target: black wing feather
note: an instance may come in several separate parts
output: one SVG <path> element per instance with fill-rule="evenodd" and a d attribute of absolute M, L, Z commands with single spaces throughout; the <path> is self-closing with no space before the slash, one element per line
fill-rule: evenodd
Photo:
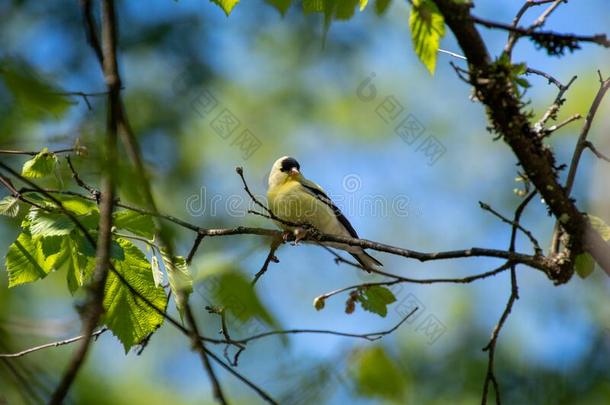
<path fill-rule="evenodd" d="M 339 221 L 346 229 L 350 235 L 354 238 L 358 238 L 357 233 L 347 218 L 343 215 L 341 211 L 323 191 L 313 187 L 311 187 L 301 183 L 302 186 L 309 192 L 332 209 L 335 215 Z"/>

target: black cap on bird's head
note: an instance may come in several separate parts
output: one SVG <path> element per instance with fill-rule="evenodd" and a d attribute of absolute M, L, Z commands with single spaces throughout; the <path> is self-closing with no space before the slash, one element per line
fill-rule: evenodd
<path fill-rule="evenodd" d="M 291 157 L 286 157 L 281 160 L 280 170 L 281 172 L 292 173 L 298 173 L 300 170 L 300 165 L 297 160 Z"/>
<path fill-rule="evenodd" d="M 300 165 L 297 160 L 292 157 L 287 156 L 283 156 L 275 161 L 270 172 L 268 180 L 268 184 L 270 188 L 282 184 L 290 179 L 298 178 L 301 174 L 300 173 Z"/>

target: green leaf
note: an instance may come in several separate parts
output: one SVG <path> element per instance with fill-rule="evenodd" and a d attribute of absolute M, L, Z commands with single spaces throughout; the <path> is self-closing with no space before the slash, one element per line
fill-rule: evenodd
<path fill-rule="evenodd" d="M 41 238 L 32 237 L 28 228 L 26 228 L 9 247 L 6 257 L 6 267 L 9 279 L 9 287 L 35 281 L 44 277 L 53 270 L 57 252 L 54 253 L 50 252 L 43 252 Z"/>
<path fill-rule="evenodd" d="M 610 241 L 610 226 L 602 219 L 596 216 L 591 215 L 587 213 L 587 216 L 591 225 L 600 235 L 604 241 Z"/>
<path fill-rule="evenodd" d="M 209 0 L 221 7 L 227 16 L 229 16 L 232 10 L 239 2 L 239 0 Z"/>
<path fill-rule="evenodd" d="M 302 5 L 303 11 L 306 13 L 324 12 L 325 3 L 325 0 L 303 0 Z"/>
<path fill-rule="evenodd" d="M 396 301 L 394 294 L 387 288 L 380 286 L 370 286 L 363 289 L 361 294 L 358 296 L 358 300 L 364 310 L 375 313 L 383 317 L 387 316 L 387 305 Z"/>
<path fill-rule="evenodd" d="M 148 335 L 153 332 L 162 324 L 164 317 L 152 308 L 143 300 L 133 293 L 130 289 L 114 272 L 110 271 L 107 279 L 103 304 L 105 312 L 103 321 L 124 346 L 126 352 L 134 345 L 139 343 Z M 163 289 L 155 285 L 150 265 L 143 252 L 128 240 L 117 238 L 117 242 L 124 252 L 122 260 L 113 259 L 112 261 L 119 275 L 136 291 L 160 311 L 165 311 L 167 304 L 167 297 Z"/>
<path fill-rule="evenodd" d="M 437 52 L 440 45 L 440 40 L 445 36 L 445 29 L 444 18 L 433 1 L 429 0 L 414 0 L 409 19 L 409 25 L 411 32 L 413 46 L 417 55 L 433 76 L 436 66 Z"/>
<path fill-rule="evenodd" d="M 162 253 L 162 258 L 167 273 L 171 291 L 173 293 L 177 308 L 182 318 L 183 316 L 184 308 L 189 296 L 193 290 L 192 286 L 193 282 L 192 277 L 188 269 L 185 258 L 181 256 L 177 256 L 170 260 L 167 256 Z"/>
<path fill-rule="evenodd" d="M 366 7 L 368 3 L 368 0 L 359 0 L 360 11 L 363 11 Z"/>
<path fill-rule="evenodd" d="M 575 270 L 578 275 L 583 279 L 588 277 L 594 270 L 595 266 L 595 262 L 593 258 L 589 253 L 584 252 L 575 257 Z"/>
<path fill-rule="evenodd" d="M 289 8 L 292 2 L 292 0 L 266 0 L 266 2 L 270 4 L 277 9 L 283 17 Z"/>
<path fill-rule="evenodd" d="M 376 14 L 380 16 L 384 14 L 388 8 L 391 3 L 391 0 L 376 0 L 375 4 L 375 8 Z"/>
<path fill-rule="evenodd" d="M 131 210 L 121 210 L 113 213 L 113 225 L 120 229 L 126 230 L 136 235 L 151 239 L 154 237 L 156 231 L 154 222 L 151 216 L 142 214 Z"/>
<path fill-rule="evenodd" d="M 21 61 L 6 58 L 0 60 L 0 76 L 13 96 L 16 103 L 26 113 L 38 117 L 43 117 L 47 115 L 58 117 L 64 114 L 73 103 L 67 96 L 63 94 L 61 89 L 44 79 L 29 65 Z"/>
<path fill-rule="evenodd" d="M 58 163 L 57 157 L 53 153 L 49 152 L 47 148 L 44 148 L 41 152 L 36 155 L 31 159 L 25 162 L 22 169 L 22 175 L 26 177 L 35 178 L 39 178 L 44 177 L 53 173 L 57 163 Z"/>
<path fill-rule="evenodd" d="M 55 266 L 60 270 L 66 269 L 66 277 L 69 290 L 73 295 L 78 288 L 85 285 L 86 281 L 92 276 L 95 266 L 95 252 L 89 242 L 78 232 L 73 232 L 67 237 L 45 237 L 45 242 L 48 240 L 59 239 L 62 254 L 58 257 Z"/>
<path fill-rule="evenodd" d="M 29 225 L 32 236 L 57 236 L 68 235 L 76 227 L 73 221 L 63 213 L 59 212 L 47 212 L 35 207 L 33 207 L 29 212 L 25 220 Z"/>
<path fill-rule="evenodd" d="M 258 297 L 249 280 L 235 270 L 228 269 L 221 272 L 215 277 L 219 287 L 215 291 L 212 301 L 223 307 L 227 310 L 236 318 L 243 322 L 255 317 L 259 318 L 270 326 L 277 326 L 277 323 L 261 302 Z"/>
<path fill-rule="evenodd" d="M 11 196 L 7 196 L 0 201 L 0 215 L 3 215 L 11 217 L 15 217 L 18 215 L 20 207 L 18 198 Z"/>
<path fill-rule="evenodd" d="M 405 403 L 406 386 L 408 382 L 403 373 L 394 360 L 390 358 L 381 345 L 358 350 L 352 355 L 350 359 L 352 374 L 355 384 L 357 392 L 361 395 L 367 397 L 374 397 L 381 398 L 399 403 Z"/>

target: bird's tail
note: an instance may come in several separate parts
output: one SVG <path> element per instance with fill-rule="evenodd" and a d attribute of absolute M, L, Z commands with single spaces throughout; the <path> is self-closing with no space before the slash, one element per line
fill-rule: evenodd
<path fill-rule="evenodd" d="M 349 253 L 354 257 L 358 263 L 368 271 L 373 270 L 379 267 L 383 266 L 383 264 L 363 250 L 359 252 L 355 253 Z"/>

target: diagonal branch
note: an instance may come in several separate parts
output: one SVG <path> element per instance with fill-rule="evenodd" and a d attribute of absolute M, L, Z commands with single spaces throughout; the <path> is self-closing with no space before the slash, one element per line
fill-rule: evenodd
<path fill-rule="evenodd" d="M 493 63 L 485 45 L 475 25 L 476 20 L 470 15 L 470 5 L 449 0 L 434 0 L 456 38 L 468 61 L 470 75 L 477 97 L 487 108 L 488 119 L 493 130 L 501 135 L 514 152 L 529 179 L 536 187 L 553 215 L 562 222 L 563 227 L 571 237 L 566 259 L 561 262 L 557 273 L 551 275 L 556 283 L 563 283 L 569 280 L 573 273 L 573 258 L 584 250 L 588 251 L 602 268 L 610 274 L 610 250 L 599 234 L 592 229 L 586 218 L 579 210 L 559 182 L 554 157 L 550 149 L 543 144 L 530 124 L 528 115 L 522 111 L 524 104 L 512 90 L 510 72 L 497 63 Z"/>

